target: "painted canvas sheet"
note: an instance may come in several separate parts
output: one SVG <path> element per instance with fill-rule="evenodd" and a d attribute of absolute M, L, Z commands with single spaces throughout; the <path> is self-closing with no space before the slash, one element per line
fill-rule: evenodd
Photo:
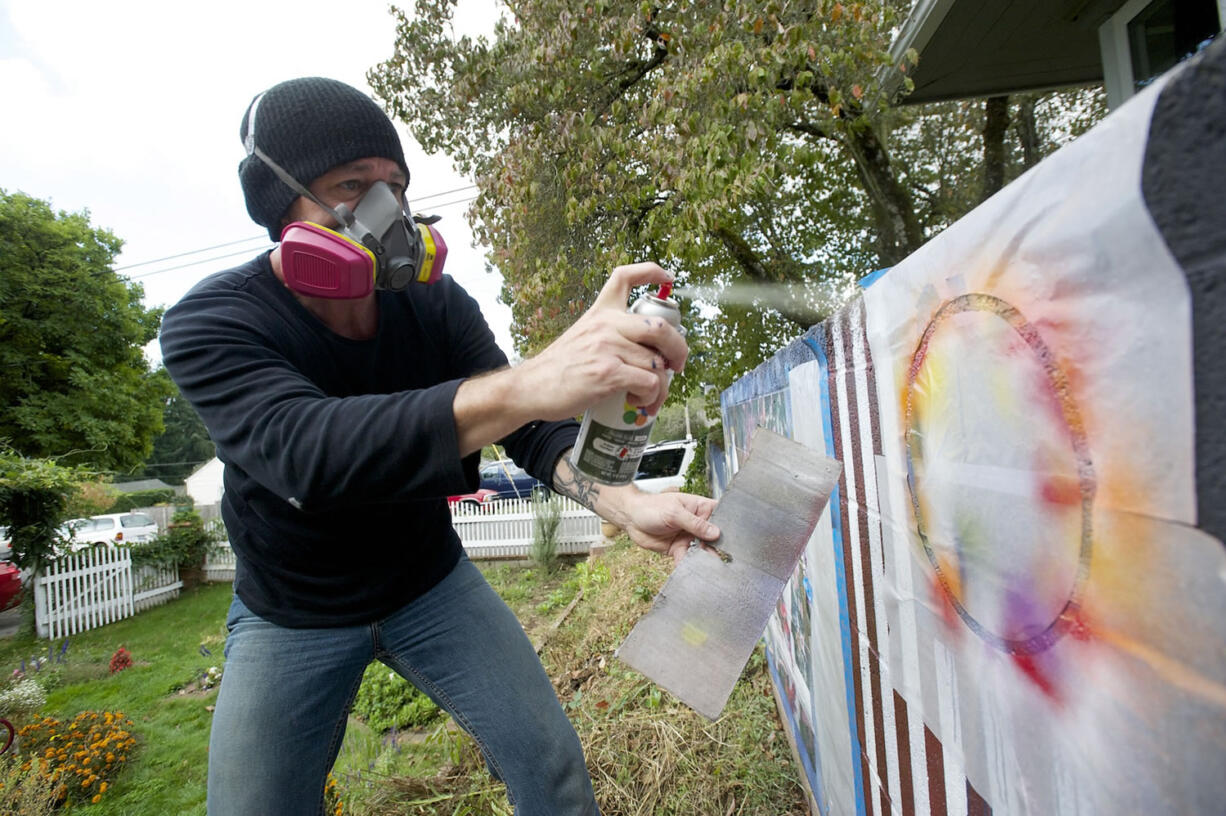
<path fill-rule="evenodd" d="M 1154 89 L 1109 117 L 1095 133 L 1063 149 L 874 283 L 864 295 L 864 321 L 877 410 L 881 445 L 847 468 L 872 484 L 881 515 L 879 552 L 869 546 L 885 627 L 877 626 L 882 695 L 904 707 L 909 739 L 896 739 L 896 748 L 938 757 L 943 773 L 912 777 L 911 807 L 964 813 L 982 806 L 1009 813 L 1220 812 L 1226 791 L 1220 760 L 1226 753 L 1226 564 L 1221 543 L 1196 529 L 1190 310 L 1186 283 L 1143 207 L 1139 179 Z M 889 759 L 869 758 L 886 793 L 879 806 L 911 813 Z"/>

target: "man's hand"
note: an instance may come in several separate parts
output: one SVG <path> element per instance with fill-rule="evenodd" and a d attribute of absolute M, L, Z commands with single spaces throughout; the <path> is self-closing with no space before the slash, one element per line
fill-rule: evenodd
<path fill-rule="evenodd" d="M 625 530 L 637 545 L 651 551 L 671 556 L 678 565 L 694 539 L 710 544 L 719 538 L 720 532 L 709 520 L 717 502 L 711 499 L 695 495 L 676 492 L 652 494 L 639 491 L 637 496 L 626 502 L 628 519 Z"/>
<path fill-rule="evenodd" d="M 548 420 L 561 419 L 577 415 L 609 395 L 627 393 L 630 404 L 645 406 L 649 414 L 655 414 L 667 396 L 669 370 L 682 370 L 689 351 L 680 333 L 660 317 L 647 317 L 627 313 L 627 300 L 633 286 L 670 281 L 672 276 L 652 262 L 616 267 L 590 309 L 544 351 L 515 368 L 526 403 L 534 406 L 532 417 Z"/>
<path fill-rule="evenodd" d="M 697 539 L 705 544 L 719 539 L 720 530 L 709 520 L 717 504 L 713 499 L 677 492 L 654 494 L 643 492 L 633 485 L 611 486 L 596 482 L 575 469 L 570 463 L 568 450 L 558 461 L 554 475 L 554 490 L 575 499 L 607 520 L 624 529 L 638 546 L 673 558 L 678 564 L 688 550 L 691 541 Z"/>
<path fill-rule="evenodd" d="M 459 386 L 453 404 L 460 455 L 468 455 L 533 420 L 560 420 L 576 416 L 610 395 L 626 393 L 631 405 L 645 406 L 649 415 L 656 413 L 668 394 L 669 372 L 682 370 L 689 350 L 681 334 L 664 319 L 627 313 L 629 290 L 638 285 L 667 282 L 673 278 L 654 262 L 616 267 L 591 308 L 545 350 L 517 366 L 466 380 Z"/>

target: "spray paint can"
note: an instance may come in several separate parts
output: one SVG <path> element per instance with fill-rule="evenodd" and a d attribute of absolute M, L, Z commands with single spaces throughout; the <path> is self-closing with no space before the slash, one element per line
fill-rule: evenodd
<path fill-rule="evenodd" d="M 614 485 L 628 484 L 634 479 L 656 416 L 648 416 L 644 407 L 628 404 L 625 393 L 614 395 L 589 408 L 585 413 L 579 435 L 572 450 L 570 462 L 578 471 L 599 482 Z M 681 332 L 679 304 L 671 298 L 672 283 L 664 283 L 656 294 L 646 294 L 635 301 L 628 311 L 648 317 L 661 317 Z"/>

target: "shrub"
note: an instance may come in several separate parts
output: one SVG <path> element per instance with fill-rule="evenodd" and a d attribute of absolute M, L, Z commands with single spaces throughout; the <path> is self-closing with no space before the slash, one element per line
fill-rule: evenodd
<path fill-rule="evenodd" d="M 441 718 L 441 711 L 430 699 L 397 673 L 378 662 L 368 665 L 351 712 L 377 732 L 395 729 L 424 726 Z"/>
<path fill-rule="evenodd" d="M 176 500 L 174 488 L 165 488 L 131 492 L 121 495 L 112 503 L 106 513 L 121 513 L 130 511 L 138 508 L 151 507 L 158 504 L 169 504 Z"/>
<path fill-rule="evenodd" d="M 93 475 L 82 468 L 61 466 L 51 459 L 27 459 L 0 444 L 0 525 L 8 528 L 14 561 L 18 566 L 40 573 L 45 563 L 54 559 L 54 551 L 58 540 L 56 529 L 63 519 L 68 502 L 77 492 L 81 483 Z"/>
<path fill-rule="evenodd" d="M 711 493 L 710 480 L 707 467 L 707 447 L 711 432 L 709 428 L 704 425 L 700 424 L 694 435 L 696 441 L 695 454 L 685 475 L 685 481 L 681 491 L 688 493 L 710 497 Z"/>
<path fill-rule="evenodd" d="M 110 484 L 101 480 L 83 482 L 78 489 L 68 500 L 64 509 L 64 515 L 69 518 L 81 518 L 111 512 L 109 508 L 113 505 L 117 497 L 117 493 Z"/>
<path fill-rule="evenodd" d="M 555 495 L 546 490 L 534 491 L 532 506 L 534 519 L 533 540 L 530 550 L 530 559 L 549 572 L 556 568 L 558 557 L 558 540 L 561 521 L 561 507 L 560 502 Z"/>
<path fill-rule="evenodd" d="M 50 717 L 43 717 L 19 730 L 23 760 L 20 767 L 22 771 L 35 773 L 52 783 L 56 800 L 66 803 L 98 802 L 109 786 L 111 780 L 124 765 L 136 744 L 130 730 L 133 724 L 120 712 L 103 712 L 85 711 L 66 723 Z"/>
<path fill-rule="evenodd" d="M 209 551 L 219 543 L 221 539 L 216 527 L 205 523 L 196 511 L 188 509 L 176 512 L 166 531 L 158 535 L 153 541 L 130 547 L 134 566 L 146 564 L 161 564 L 185 567 L 197 567 L 201 565 Z"/>

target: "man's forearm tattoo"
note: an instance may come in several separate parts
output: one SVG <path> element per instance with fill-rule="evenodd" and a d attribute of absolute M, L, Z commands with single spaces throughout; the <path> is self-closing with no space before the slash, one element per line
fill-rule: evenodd
<path fill-rule="evenodd" d="M 558 492 L 574 499 L 589 509 L 594 509 L 599 498 L 600 490 L 600 484 L 576 470 L 570 462 L 569 451 L 559 459 L 554 472 L 553 482 L 554 489 Z"/>

